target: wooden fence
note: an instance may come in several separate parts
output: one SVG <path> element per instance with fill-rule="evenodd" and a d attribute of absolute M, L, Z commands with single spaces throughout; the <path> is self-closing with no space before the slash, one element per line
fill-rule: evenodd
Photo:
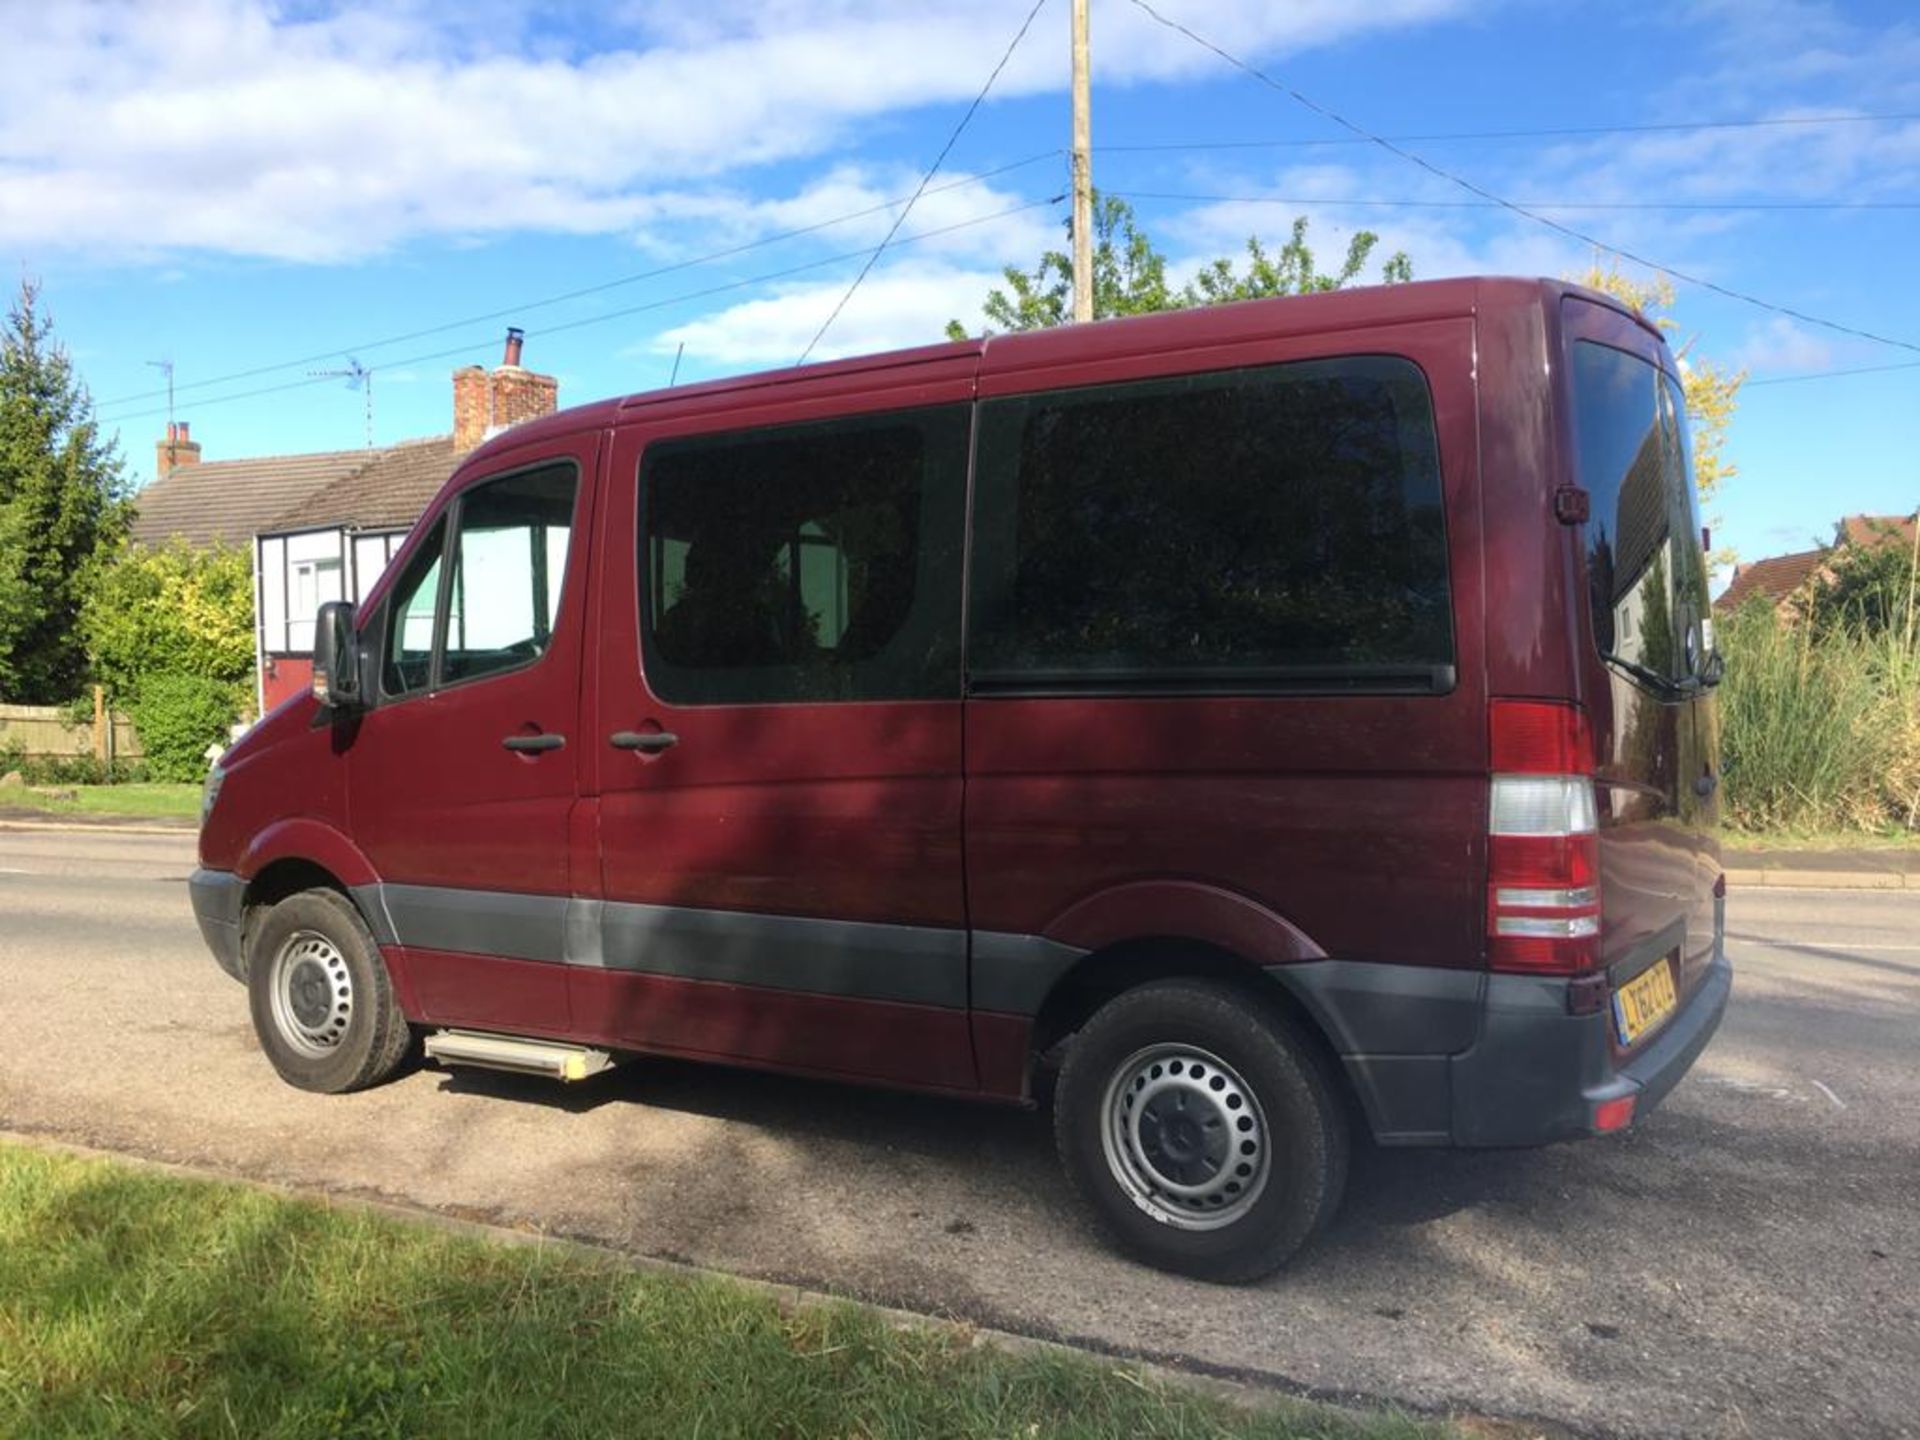
<path fill-rule="evenodd" d="M 10 705 L 0 704 L 0 750 L 9 750 L 18 744 L 29 757 L 61 758 L 92 755 L 104 761 L 140 759 L 143 752 L 136 732 L 129 718 L 117 712 L 109 714 L 97 706 L 92 723 L 72 724 L 67 707 Z"/>

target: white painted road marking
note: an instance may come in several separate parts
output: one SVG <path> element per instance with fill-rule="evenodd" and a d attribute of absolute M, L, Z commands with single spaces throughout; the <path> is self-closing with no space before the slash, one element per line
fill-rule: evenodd
<path fill-rule="evenodd" d="M 1816 1079 L 1809 1082 L 1818 1089 L 1832 1102 L 1836 1109 L 1843 1110 L 1847 1108 L 1845 1104 L 1832 1089 L 1822 1082 Z"/>

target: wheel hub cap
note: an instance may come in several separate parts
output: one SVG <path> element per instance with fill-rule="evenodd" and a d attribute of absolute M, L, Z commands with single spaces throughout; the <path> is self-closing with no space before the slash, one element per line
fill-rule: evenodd
<path fill-rule="evenodd" d="M 295 1016 L 304 1027 L 318 1027 L 323 1023 L 328 1012 L 331 989 L 325 974 L 318 965 L 309 960 L 304 960 L 297 965 L 290 981 L 291 1005 Z"/>
<path fill-rule="evenodd" d="M 1182 1229 L 1217 1229 L 1243 1216 L 1263 1191 L 1270 1175 L 1269 1140 L 1264 1114 L 1255 1096 L 1237 1072 L 1209 1052 L 1188 1045 L 1166 1044 L 1140 1050 L 1116 1067 L 1106 1091 L 1102 1142 L 1111 1172 L 1136 1204 L 1154 1218 Z"/>
<path fill-rule="evenodd" d="M 354 999 L 350 971 L 340 950 L 327 937 L 311 931 L 300 931 L 291 936 L 273 957 L 269 991 L 274 1025 L 284 1040 L 298 1052 L 313 1059 L 330 1053 L 345 1036 L 352 1018 Z"/>

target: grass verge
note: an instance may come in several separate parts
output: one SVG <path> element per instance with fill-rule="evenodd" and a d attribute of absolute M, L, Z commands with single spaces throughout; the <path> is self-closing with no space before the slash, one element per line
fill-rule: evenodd
<path fill-rule="evenodd" d="M 1815 851 L 1920 852 L 1920 831 L 1882 832 L 1857 832 L 1780 830 L 1768 832 L 1723 831 L 1721 837 L 1723 852 L 1728 855 L 1782 851 Z"/>
<path fill-rule="evenodd" d="M 36 794 L 33 787 L 0 789 L 0 807 L 34 810 L 51 815 L 83 815 L 137 818 L 179 818 L 198 820 L 201 790 L 199 784 L 154 782 L 46 787 L 74 793 L 72 799 Z"/>
<path fill-rule="evenodd" d="M 772 1296 L 725 1280 L 638 1272 L 569 1249 L 507 1246 L 235 1185 L 191 1180 L 14 1145 L 0 1145 L 0 1434 L 83 1436 L 993 1436 L 1318 1437 L 1367 1440 L 1448 1433 L 1398 1417 L 1371 1419 L 1291 1400 L 1245 1409 L 1111 1361 L 981 1346 L 963 1326 L 900 1326 L 851 1303 L 781 1307 Z"/>

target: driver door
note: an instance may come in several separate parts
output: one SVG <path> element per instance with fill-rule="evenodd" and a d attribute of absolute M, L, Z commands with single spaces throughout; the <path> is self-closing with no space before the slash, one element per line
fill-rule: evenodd
<path fill-rule="evenodd" d="M 425 1020 L 561 1033 L 569 1024 L 562 940 L 567 899 L 576 882 L 591 886 L 598 877 L 573 875 L 567 827 L 576 799 L 577 732 L 588 532 L 598 439 L 590 435 L 473 478 L 422 529 L 398 564 L 397 579 L 362 629 L 378 653 L 378 691 L 350 743 L 349 802 L 352 831 L 381 879 L 383 902 Z"/>

